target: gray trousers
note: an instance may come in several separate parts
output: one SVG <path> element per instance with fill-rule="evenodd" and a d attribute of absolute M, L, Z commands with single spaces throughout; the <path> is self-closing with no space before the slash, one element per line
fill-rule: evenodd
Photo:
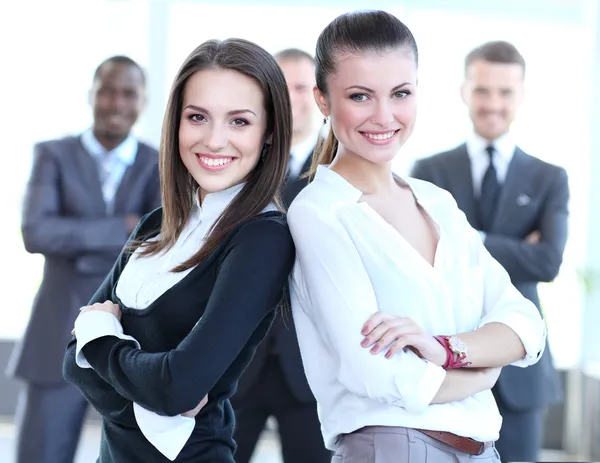
<path fill-rule="evenodd" d="M 490 447 L 481 455 L 472 455 L 459 451 L 420 432 L 413 429 L 400 427 L 368 426 L 352 433 L 340 436 L 337 442 L 336 452 L 332 459 L 332 463 L 460 463 L 475 462 L 500 463 L 500 459 L 495 446 Z"/>
<path fill-rule="evenodd" d="M 20 397 L 15 420 L 17 425 L 16 463 L 73 463 L 88 403 L 77 388 L 68 383 L 64 382 L 52 387 L 27 384 Z"/>

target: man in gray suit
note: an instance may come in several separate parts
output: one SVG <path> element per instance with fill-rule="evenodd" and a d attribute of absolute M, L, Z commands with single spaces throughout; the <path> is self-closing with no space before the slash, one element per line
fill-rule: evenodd
<path fill-rule="evenodd" d="M 96 70 L 90 94 L 90 102 L 93 112 L 93 127 L 81 135 L 43 142 L 35 145 L 33 165 L 25 196 L 22 223 L 22 235 L 27 252 L 45 255 L 43 278 L 32 309 L 32 313 L 24 337 L 16 347 L 9 363 L 8 374 L 24 381 L 26 385 L 19 402 L 16 419 L 18 426 L 17 463 L 72 463 L 76 451 L 87 403 L 77 390 L 63 380 L 62 367 L 65 347 L 71 338 L 71 331 L 80 307 L 85 305 L 100 285 L 141 216 L 160 206 L 160 193 L 157 151 L 134 137 L 130 132 L 145 104 L 145 74 L 137 63 L 125 56 L 114 56 L 104 61 Z"/>
<path fill-rule="evenodd" d="M 466 58 L 462 98 L 468 108 L 474 131 L 465 143 L 451 150 L 417 161 L 413 168 L 411 176 L 429 181 L 447 190 L 452 194 L 472 226 L 480 231 L 486 247 L 493 257 L 503 265 L 518 290 L 540 308 L 536 283 L 552 281 L 559 272 L 567 237 L 569 186 L 565 170 L 524 153 L 515 143 L 509 130 L 524 94 L 525 61 L 516 48 L 507 42 L 489 42 L 473 50 Z M 503 461 L 537 461 L 543 438 L 544 411 L 547 406 L 562 399 L 562 392 L 550 352 L 548 347 L 537 365 L 524 369 L 511 366 L 504 368 L 493 391 L 503 418 L 503 423 L 497 447 Z"/>

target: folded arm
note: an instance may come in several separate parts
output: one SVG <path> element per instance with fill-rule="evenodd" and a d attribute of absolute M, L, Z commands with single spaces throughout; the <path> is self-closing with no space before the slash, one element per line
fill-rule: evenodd
<path fill-rule="evenodd" d="M 119 251 L 128 236 L 125 217 L 113 216 L 98 218 L 63 217 L 61 210 L 60 171 L 56 154 L 43 144 L 35 146 L 32 171 L 27 186 L 24 201 L 22 223 L 22 234 L 25 247 L 28 252 L 69 257 L 77 257 L 83 253 L 96 252 Z"/>
<path fill-rule="evenodd" d="M 538 226 L 540 240 L 536 243 L 530 243 L 525 240 L 497 234 L 485 234 L 485 245 L 490 253 L 506 270 L 514 283 L 529 282 L 551 282 L 557 275 L 562 263 L 564 250 L 566 245 L 568 226 L 568 212 L 569 190 L 567 175 L 565 169 L 559 169 L 544 205 Z"/>
<path fill-rule="evenodd" d="M 369 278 L 356 247 L 341 223 L 334 215 L 312 203 L 296 202 L 288 211 L 288 220 L 297 250 L 297 258 L 300 271 L 295 275 L 294 288 L 297 294 L 295 310 L 302 310 L 317 328 L 328 349 L 337 355 L 339 364 L 338 379 L 351 392 L 385 403 L 396 405 L 412 411 L 418 411 L 429 405 L 445 378 L 445 372 L 441 367 L 420 358 L 411 351 L 403 351 L 389 360 L 381 356 L 374 356 L 361 347 L 361 328 L 369 316 L 378 310 L 377 301 Z"/>
<path fill-rule="evenodd" d="M 271 220 L 246 224 L 238 233 L 236 243 L 221 263 L 217 278 L 203 316 L 186 338 L 173 351 L 162 353 L 148 353 L 139 349 L 133 341 L 120 339 L 114 336 L 99 337 L 82 347 L 85 358 L 97 373 L 123 396 L 147 409 L 166 416 L 174 416 L 195 408 L 200 401 L 212 388 L 242 350 L 258 325 L 278 304 L 294 260 L 294 249 L 287 227 Z"/>

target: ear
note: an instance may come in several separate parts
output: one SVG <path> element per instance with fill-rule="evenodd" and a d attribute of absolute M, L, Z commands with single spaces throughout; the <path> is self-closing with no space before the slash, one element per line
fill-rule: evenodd
<path fill-rule="evenodd" d="M 317 105 L 322 114 L 326 117 L 330 115 L 330 111 L 327 99 L 325 95 L 321 92 L 316 85 L 313 89 L 313 94 Z"/>
<path fill-rule="evenodd" d="M 272 142 L 273 137 L 273 133 L 271 133 L 266 136 L 264 143 L 270 145 Z"/>
<path fill-rule="evenodd" d="M 468 104 L 467 101 L 467 86 L 465 81 L 464 80 L 459 89 L 460 95 L 463 102 L 463 103 Z"/>

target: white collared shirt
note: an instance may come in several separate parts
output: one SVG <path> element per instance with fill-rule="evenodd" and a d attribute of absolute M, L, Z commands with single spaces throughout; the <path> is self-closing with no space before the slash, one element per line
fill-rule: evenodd
<path fill-rule="evenodd" d="M 81 141 L 85 149 L 97 163 L 100 175 L 103 198 L 106 204 L 107 212 L 112 215 L 114 207 L 114 198 L 119 187 L 122 179 L 128 167 L 132 165 L 135 161 L 138 149 L 138 141 L 131 133 L 124 141 L 111 151 L 107 151 L 95 137 L 91 128 L 82 133 L 81 137 Z"/>
<path fill-rule="evenodd" d="M 204 244 L 209 231 L 221 214 L 243 188 L 243 183 L 219 192 L 206 195 L 202 204 L 199 203 L 198 194 L 194 195 L 196 200 L 187 223 L 175 245 L 167 251 L 149 256 L 139 256 L 140 247 L 129 259 L 119 278 L 116 289 L 117 296 L 126 307 L 134 309 L 145 309 L 170 288 L 183 279 L 193 268 L 178 273 L 170 272 L 174 267 L 186 261 L 199 251 Z M 134 414 L 141 431 L 151 444 L 172 461 L 181 451 L 194 429 L 196 419 L 179 415 L 171 417 L 158 415 L 134 403 Z M 90 311 L 79 315 L 75 323 L 77 341 L 76 354 L 76 364 L 82 368 L 91 368 L 82 351 L 86 344 L 102 336 L 113 336 L 134 341 L 142 348 L 134 338 L 125 334 L 119 320 L 108 312 Z M 264 211 L 276 210 L 275 205 L 269 205 Z"/>
<path fill-rule="evenodd" d="M 516 146 L 509 132 L 491 143 L 473 132 L 466 142 L 467 150 L 470 160 L 474 194 L 477 199 L 480 195 L 482 181 L 490 161 L 486 148 L 491 145 L 494 145 L 493 161 L 496 171 L 497 179 L 500 184 L 504 183 L 510 163 L 514 154 Z"/>
<path fill-rule="evenodd" d="M 314 150 L 316 137 L 308 137 L 303 141 L 293 146 L 292 146 L 290 155 L 289 166 L 290 175 L 293 177 L 297 177 L 301 174 L 302 168 Z"/>
<path fill-rule="evenodd" d="M 318 403 L 318 411 L 327 448 L 333 449 L 337 436 L 369 425 L 398 426 L 446 431 L 483 441 L 497 440 L 502 420 L 490 390 L 485 391 L 458 402 L 430 405 L 445 378 L 445 370 L 420 358 L 411 351 L 404 351 L 387 360 L 383 354 L 373 355 L 361 345 L 361 328 L 369 317 L 377 311 L 412 318 L 422 329 L 433 335 L 453 334 L 472 331 L 491 322 L 505 323 L 515 331 L 525 345 L 526 357 L 512 365 L 525 367 L 538 361 L 545 347 L 546 328 L 536 308 L 512 286 L 508 274 L 488 253 L 476 231 L 472 229 L 450 194 L 432 184 L 415 179 L 405 179 L 421 205 L 436 223 L 440 236 L 433 267 L 393 228 L 365 202 L 360 202 L 362 193 L 339 175 L 321 165 L 312 183 L 300 193 L 289 208 L 288 222 L 296 247 L 296 262 L 291 278 L 292 309 L 304 366 L 309 383 Z"/>

